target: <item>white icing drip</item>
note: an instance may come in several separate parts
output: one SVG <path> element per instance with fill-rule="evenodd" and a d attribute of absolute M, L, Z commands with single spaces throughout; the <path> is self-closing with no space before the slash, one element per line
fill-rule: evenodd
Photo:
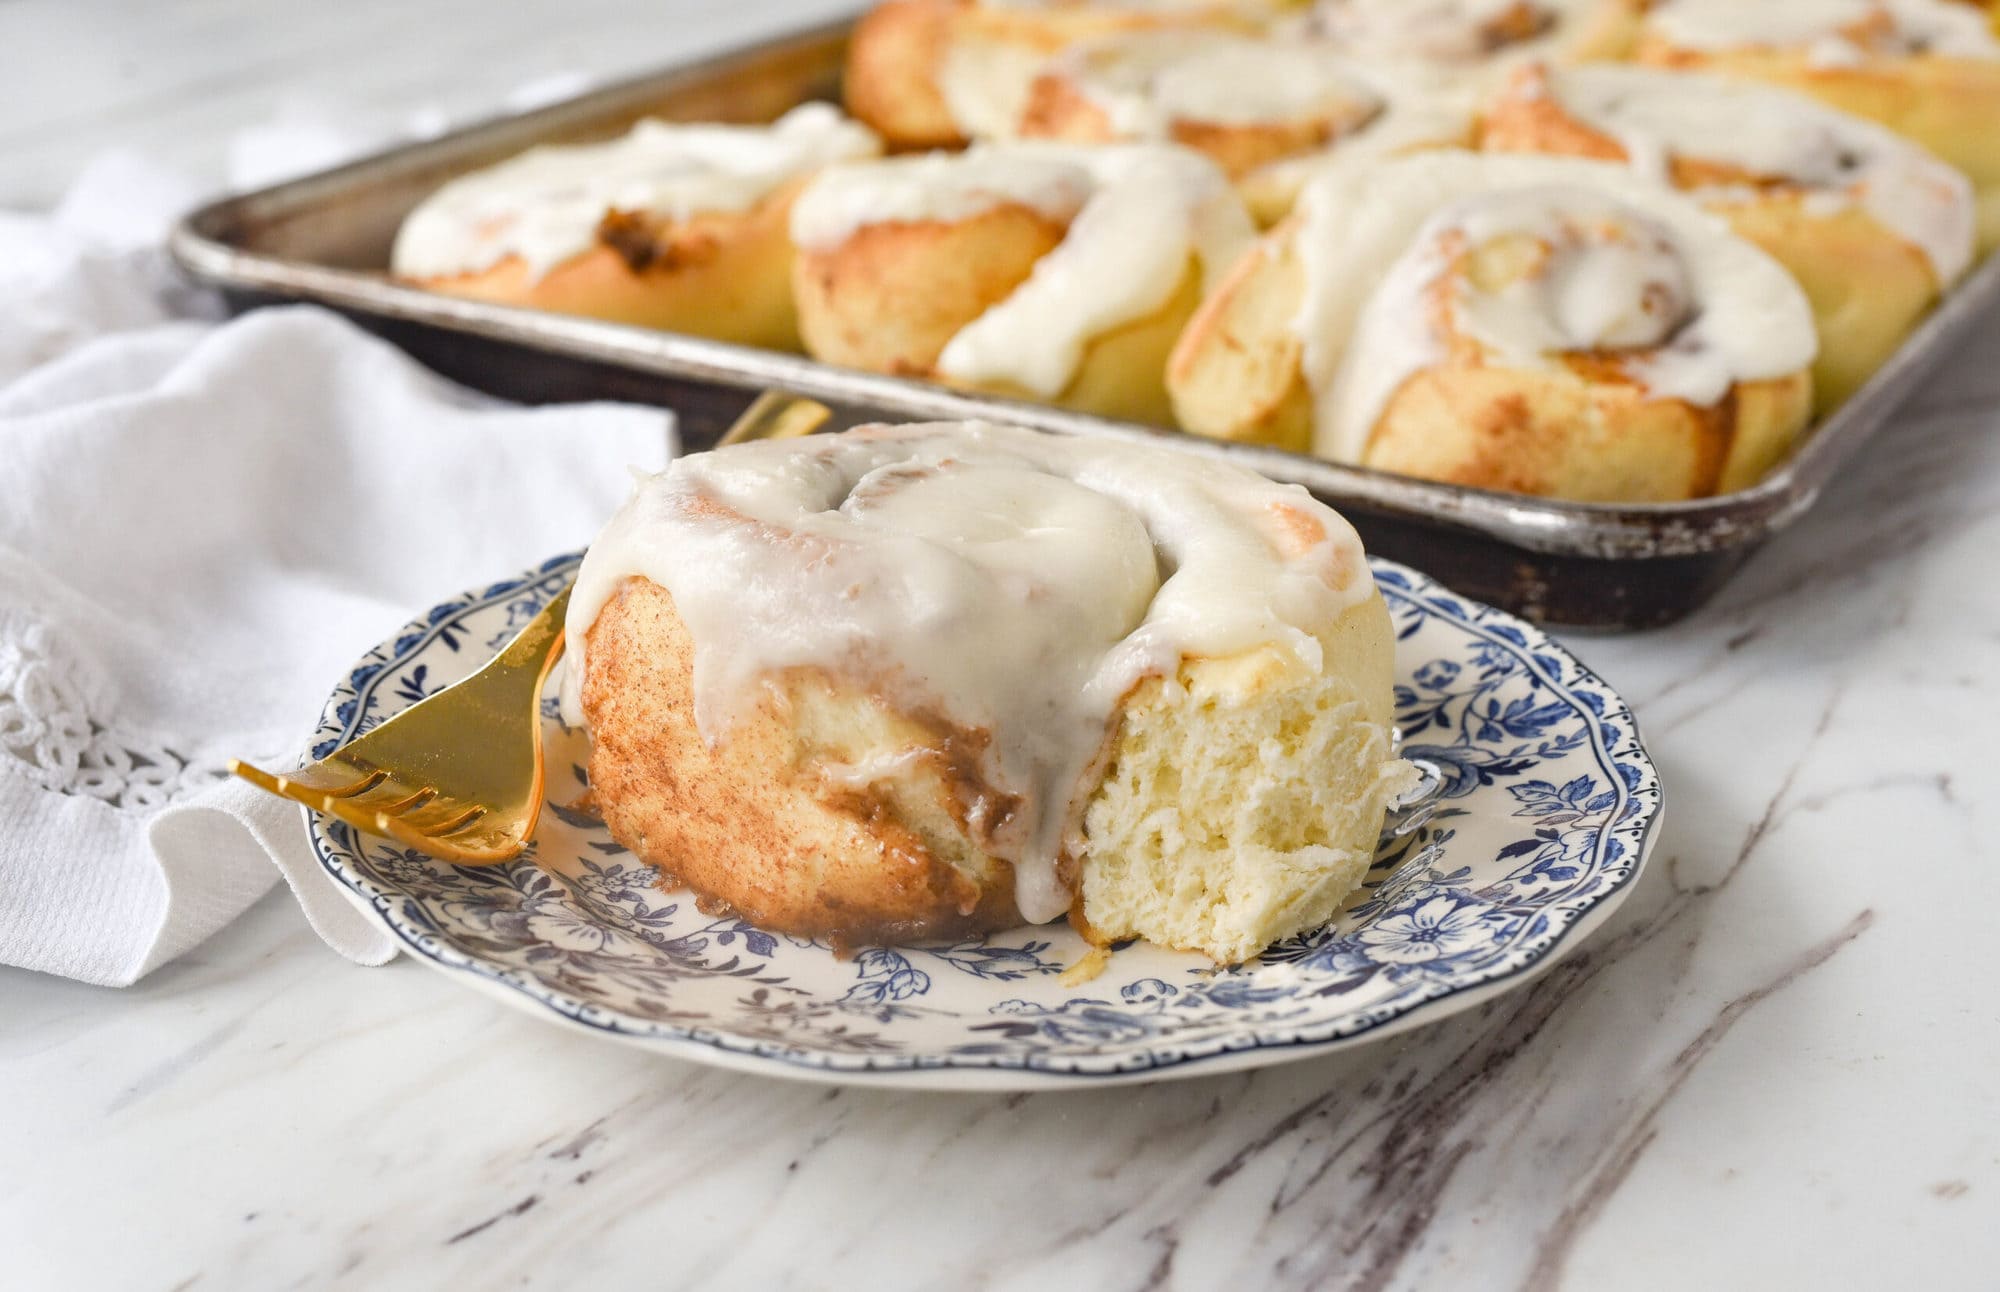
<path fill-rule="evenodd" d="M 536 276 L 593 247 L 602 218 L 611 211 L 640 212 L 679 221 L 697 214 L 746 210 L 786 183 L 833 161 L 874 155 L 880 148 L 872 133 L 824 104 L 805 104 L 768 126 L 682 125 L 647 119 L 618 139 L 596 144 L 538 147 L 508 161 L 449 182 L 410 213 L 398 232 L 391 258 L 393 272 L 408 277 L 439 277 L 482 272 L 510 257 L 519 257 Z"/>
<path fill-rule="evenodd" d="M 1665 0 L 1648 11 L 1648 29 L 1671 44 L 1684 49 L 1712 51 L 1747 47 L 1794 48 L 1805 50 L 1811 63 L 1823 66 L 1850 66 L 1868 57 L 1931 54 L 1979 59 L 2000 59 L 2000 42 L 1989 28 L 1984 7 L 1947 0 Z M 1886 31 L 1875 30 L 1887 19 Z"/>
<path fill-rule="evenodd" d="M 1619 141 L 1636 170 L 1661 182 L 1670 182 L 1670 164 L 1676 157 L 1723 163 L 1758 179 L 1780 179 L 1808 190 L 1812 208 L 1825 213 L 1853 201 L 1885 227 L 1924 253 L 1941 287 L 1953 282 L 1967 269 L 1974 249 L 1975 211 L 1970 183 L 1961 173 L 1892 131 L 1781 88 L 1700 75 L 1621 66 L 1582 66 L 1548 73 L 1547 83 L 1566 112 Z M 1757 197 L 1713 186 L 1693 191 L 1703 200 L 1720 203 Z"/>
<path fill-rule="evenodd" d="M 1185 658 L 1230 656 L 1270 644 L 1315 669 L 1321 664 L 1317 634 L 1374 588 L 1353 529 L 1301 489 L 1163 447 L 1053 436 L 975 422 L 875 428 L 799 441 L 757 443 L 689 457 L 643 482 L 590 548 L 569 607 L 565 708 L 576 722 L 587 631 L 625 578 L 641 575 L 668 590 L 693 639 L 696 723 L 714 746 L 756 705 L 768 680 L 790 669 L 816 668 L 908 711 L 936 712 L 961 730 L 988 732 L 981 773 L 989 785 L 1022 801 L 1018 813 L 992 825 L 991 850 L 1014 865 L 1017 903 L 1029 921 L 1055 919 L 1071 904 L 1056 871 L 1121 701 L 1143 677 L 1173 674 Z M 863 767 L 826 769 L 834 779 L 888 775 L 901 751 L 886 751 Z M 1300 518 L 1322 528 L 1318 542 L 1302 538 Z"/>
<path fill-rule="evenodd" d="M 1115 37 L 1074 48 L 1050 65 L 1044 73 L 1068 78 L 1088 100 L 1104 112 L 1118 138 L 1166 140 L 1177 122 L 1235 125 L 1329 121 L 1338 128 L 1359 123 L 1380 109 L 1383 99 L 1340 51 L 1323 41 L 1262 40 L 1210 32 L 1169 30 Z"/>
<path fill-rule="evenodd" d="M 1468 249 L 1508 233 L 1529 233 L 1553 252 L 1576 236 L 1603 246 L 1549 257 L 1547 278 L 1500 294 L 1453 293 L 1453 324 L 1511 364 L 1538 368 L 1562 350 L 1666 344 L 1632 351 L 1626 369 L 1659 397 L 1713 405 L 1735 382 L 1782 377 L 1808 367 L 1818 348 L 1810 307 L 1783 267 L 1684 198 L 1613 165 L 1569 159 L 1436 152 L 1370 168 L 1345 168 L 1325 174 L 1302 194 L 1297 235 L 1307 292 L 1296 327 L 1304 344 L 1305 374 L 1315 397 L 1315 452 L 1339 461 L 1359 461 L 1381 412 L 1405 380 L 1446 357 L 1432 296 L 1451 240 Z M 1521 314 L 1543 314 L 1532 327 L 1519 321 Z"/>
<path fill-rule="evenodd" d="M 1255 235 L 1250 218 L 1222 173 L 1207 160 L 1182 148 L 1148 145 L 1083 148 L 1037 143 L 978 146 L 963 153 L 834 168 L 808 188 L 794 208 L 793 235 L 802 247 L 836 247 L 864 224 L 963 219 L 1006 202 L 1019 202 L 1056 219 L 1071 218 L 1067 234 L 1015 291 L 960 330 L 944 348 L 938 372 L 964 381 L 1011 384 L 1052 399 L 1069 386 L 1088 341 L 1109 329 L 1145 316 L 1171 299 L 1193 260 L 1207 281 L 1231 264 Z"/>

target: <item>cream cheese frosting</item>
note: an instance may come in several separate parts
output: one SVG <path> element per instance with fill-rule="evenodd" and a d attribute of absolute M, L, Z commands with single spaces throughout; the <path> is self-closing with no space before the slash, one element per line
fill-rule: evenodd
<path fill-rule="evenodd" d="M 1543 56 L 1558 53 L 1576 37 L 1579 27 L 1605 0 L 1322 0 L 1313 11 L 1313 25 L 1354 54 L 1368 59 L 1466 66 L 1491 62 L 1496 58 Z"/>
<path fill-rule="evenodd" d="M 1071 383 L 1088 341 L 1112 328 L 1145 316 L 1170 301 L 1194 261 L 1207 283 L 1227 268 L 1255 236 L 1250 216 L 1220 170 L 1200 155 L 1164 144 L 1090 148 L 1027 142 L 976 146 L 961 154 L 938 154 L 830 168 L 802 193 L 792 212 L 792 234 L 802 248 L 836 248 L 864 225 L 961 220 L 1002 205 L 1021 204 L 1069 226 L 1065 237 L 1011 294 L 962 328 L 946 346 L 937 364 L 940 374 L 965 381 L 1012 384 L 1047 399 L 1057 396 Z"/>
<path fill-rule="evenodd" d="M 1979 59 L 2000 59 L 2000 42 L 1989 27 L 1983 6 L 1940 0 L 1783 0 L 1779 3 L 1750 0 L 1666 0 L 1648 10 L 1647 29 L 1669 43 L 1685 49 L 1712 51 L 1748 47 L 1803 48 L 1817 61 L 1836 66 L 1872 57 L 1928 54 Z"/>
<path fill-rule="evenodd" d="M 1034 39 L 1009 38 L 975 31 L 955 33 L 937 54 L 935 85 L 950 117 L 963 135 L 973 139 L 1009 138 L 1015 136 L 1031 84 L 1057 47 Z M 978 8 L 1028 12 L 1091 9 L 1182 29 L 1196 26 L 1211 29 L 1229 16 L 1258 17 L 1281 5 L 1248 0 L 1240 3 L 1215 3 L 1210 0 L 1117 0 L 1113 3 L 1078 3 L 1074 0 L 979 0 Z"/>
<path fill-rule="evenodd" d="M 1078 46 L 1055 59 L 1043 73 L 1068 79 L 1105 117 L 1120 138 L 1167 139 L 1177 121 L 1233 126 L 1327 120 L 1355 125 L 1382 109 L 1383 97 L 1339 49 L 1324 41 L 1264 39 L 1205 31 L 1163 30 L 1114 37 Z"/>
<path fill-rule="evenodd" d="M 1296 235 L 1307 288 L 1297 321 L 1306 378 L 1315 400 L 1315 453 L 1340 461 L 1359 461 L 1386 404 L 1409 377 L 1446 359 L 1450 340 L 1441 323 L 1481 344 L 1495 362 L 1530 369 L 1549 366 L 1568 352 L 1624 352 L 1626 371 L 1656 396 L 1712 406 L 1737 382 L 1785 377 L 1809 366 L 1818 348 L 1810 307 L 1798 285 L 1777 262 L 1682 196 L 1611 164 L 1544 157 L 1438 153 L 1322 175 L 1302 194 Z M 1523 234 L 1547 249 L 1539 271 L 1491 292 L 1462 279 L 1446 285 L 1444 321 L 1435 305 L 1455 254 Z"/>
<path fill-rule="evenodd" d="M 1540 84 L 1570 115 L 1616 140 L 1639 172 L 1667 184 L 1673 159 L 1690 158 L 1725 164 L 1758 179 L 1774 179 L 1860 207 L 1891 232 L 1924 252 L 1941 287 L 1955 281 L 1967 268 L 1973 255 L 1975 214 L 1971 185 L 1962 173 L 1892 131 L 1781 88 L 1703 75 L 1635 67 L 1589 65 L 1543 72 Z M 1722 204 L 1757 196 L 1757 191 L 1713 186 L 1690 190 L 1703 200 Z"/>
<path fill-rule="evenodd" d="M 538 147 L 491 168 L 452 180 L 412 211 L 401 226 L 392 251 L 392 271 L 404 277 L 431 278 L 479 273 L 516 257 L 537 277 L 595 246 L 601 221 L 612 211 L 644 213 L 670 220 L 747 210 L 784 185 L 835 161 L 872 156 L 880 151 L 874 134 L 825 103 L 798 106 L 769 126 L 670 123 L 642 119 L 625 135 L 603 143 Z"/>
<path fill-rule="evenodd" d="M 863 428 L 801 441 L 755 443 L 692 456 L 641 482 L 585 556 L 569 609 L 565 712 L 578 723 L 588 630 L 624 581 L 638 575 L 667 589 L 695 644 L 693 681 L 697 727 L 714 746 L 759 702 L 766 681 L 791 669 L 813 668 L 879 694 L 904 711 L 940 713 L 958 729 L 986 732 L 984 776 L 1024 806 L 1006 821 L 982 823 L 993 853 L 1014 865 L 1017 905 L 1029 921 L 1053 920 L 1071 905 L 1059 869 L 1122 699 L 1146 676 L 1173 676 L 1182 661 L 1274 646 L 1310 669 L 1322 666 L 1318 632 L 1373 593 L 1373 582 L 1353 528 L 1297 486 L 1277 484 L 1244 469 L 1159 446 L 1057 436 L 980 422 Z M 835 769 L 849 780 L 877 774 L 865 765 Z"/>

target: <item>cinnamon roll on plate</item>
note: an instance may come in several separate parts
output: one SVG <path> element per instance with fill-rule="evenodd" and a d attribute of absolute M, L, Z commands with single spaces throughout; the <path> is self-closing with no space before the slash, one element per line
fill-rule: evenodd
<path fill-rule="evenodd" d="M 1779 87 L 1629 66 L 1594 65 L 1557 69 L 1534 65 L 1522 69 L 1489 107 L 1481 128 L 1482 147 L 1490 150 L 1565 154 L 1623 162 L 1694 197 L 1790 270 L 1812 303 L 1821 347 L 1813 371 L 1817 408 L 1822 414 L 1841 403 L 1886 361 L 1918 321 L 1971 264 L 1976 234 L 1972 189 L 1963 175 L 1899 134 Z"/>
<path fill-rule="evenodd" d="M 1299 210 L 1248 253 L 1190 323 L 1170 361 L 1167 381 L 1182 425 L 1199 433 L 1311 451 L 1335 460 L 1465 485 L 1590 501 L 1676 500 L 1735 490 L 1754 482 L 1789 449 L 1808 419 L 1816 340 L 1804 293 L 1780 264 L 1680 195 L 1605 162 L 1437 152 L 1321 177 L 1305 190 Z"/>
<path fill-rule="evenodd" d="M 793 213 L 796 298 L 806 348 L 816 358 L 865 370 L 921 377 L 1132 420 L 1171 424 L 1163 376 L 1166 355 L 1209 284 L 1254 237 L 1253 223 L 1221 172 L 1199 155 L 1171 146 L 1130 145 L 1093 148 L 1018 142 L 977 146 L 963 153 L 902 157 L 830 168 L 801 195 Z"/>
<path fill-rule="evenodd" d="M 1238 964 L 1279 938 L 1326 923 L 1367 871 L 1388 804 L 1413 775 L 1392 753 L 1392 630 L 1353 529 L 1301 489 L 1161 446 L 1075 439 L 973 422 L 870 428 L 798 441 L 756 443 L 688 457 L 642 483 L 585 557 L 569 613 L 565 710 L 589 729 L 592 797 L 613 837 L 679 884 L 767 929 L 852 944 L 951 936 L 1068 916 L 1094 942 L 1139 938 Z"/>
<path fill-rule="evenodd" d="M 874 136 L 826 104 L 806 104 L 769 126 L 685 125 L 645 119 L 620 139 L 595 144 L 538 147 L 514 159 L 450 182 L 407 215 L 394 242 L 390 271 L 402 280 L 447 294 L 675 331 L 777 349 L 799 348 L 790 284 L 791 252 L 787 226 L 792 200 L 805 182 L 827 163 L 878 154 Z"/>
<path fill-rule="evenodd" d="M 1783 3 L 1746 3 L 1742 0 L 1654 0 L 1636 39 L 1635 56 L 1645 63 L 1776 83 L 1808 94 L 1832 106 L 1878 122 L 1914 140 L 1967 174 L 1978 193 L 1981 249 L 2000 246 L 2000 46 L 2000 38 L 1979 6 L 1948 0 L 1787 0 Z"/>

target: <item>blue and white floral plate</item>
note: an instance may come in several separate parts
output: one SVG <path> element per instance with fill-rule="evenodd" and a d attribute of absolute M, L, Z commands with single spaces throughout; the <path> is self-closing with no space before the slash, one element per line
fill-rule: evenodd
<path fill-rule="evenodd" d="M 982 939 L 868 950 L 841 960 L 826 946 L 701 913 L 688 893 L 667 891 L 598 824 L 563 807 L 583 790 L 584 743 L 547 709 L 550 804 L 528 855 L 508 866 L 459 869 L 308 813 L 313 846 L 324 867 L 417 958 L 542 1016 L 696 1061 L 773 1075 L 918 1087 L 1002 1089 L 1157 1079 L 1259 1066 L 1316 1054 L 1434 1020 L 1519 984 L 1575 946 L 1632 889 L 1660 815 L 1661 787 L 1623 701 L 1562 648 L 1516 618 L 1459 597 L 1399 564 L 1373 562 L 1398 631 L 1398 714 L 1407 753 L 1442 770 L 1442 794 L 1426 824 L 1385 845 L 1364 885 L 1334 925 L 1272 947 L 1255 965 L 1220 971 L 1202 957 L 1135 945 L 1118 950 L 1097 978 L 1070 988 L 1060 978 L 1089 948 L 1065 926 L 1030 927 Z M 315 738 L 317 756 L 478 667 L 575 574 L 577 556 L 445 602 L 366 656 L 332 695 Z"/>

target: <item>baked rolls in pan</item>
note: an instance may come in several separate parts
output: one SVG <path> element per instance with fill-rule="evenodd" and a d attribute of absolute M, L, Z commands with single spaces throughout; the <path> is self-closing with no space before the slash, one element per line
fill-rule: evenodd
<path fill-rule="evenodd" d="M 1914 143 L 1885 128 L 1779 87 L 1629 66 L 1593 65 L 1557 69 L 1536 65 L 1523 68 L 1487 109 L 1481 128 L 1482 147 L 1491 150 L 1571 155 L 1617 161 L 1690 195 L 1777 259 L 1798 280 L 1812 305 L 1821 348 L 1814 369 L 1817 412 L 1828 413 L 1870 377 L 1972 262 L 1976 208 L 1967 178 Z"/>
<path fill-rule="evenodd" d="M 390 271 L 400 279 L 446 294 L 675 331 L 777 349 L 799 348 L 791 286 L 790 206 L 805 181 L 830 162 L 875 155 L 880 149 L 873 135 L 825 104 L 806 104 L 767 127 L 641 121 L 622 137 L 605 143 L 542 147 L 446 184 L 406 216 L 393 246 Z"/>
<path fill-rule="evenodd" d="M 1305 190 L 1297 213 L 1257 243 L 1192 320 L 1169 361 L 1168 384 L 1182 426 L 1200 433 L 1314 452 L 1334 460 L 1477 487 L 1595 501 L 1684 500 L 1748 486 L 1788 450 L 1807 422 L 1817 338 L 1803 291 L 1777 262 L 1680 195 L 1604 162 L 1437 152 L 1323 176 Z"/>
<path fill-rule="evenodd" d="M 801 328 L 809 354 L 829 362 L 1052 402 L 1102 415 L 1167 425 L 1171 414 L 1163 379 L 1166 355 L 1204 293 L 1255 235 L 1251 220 L 1221 172 L 1199 155 L 1169 146 L 1131 145 L 1095 148 L 1021 143 L 978 145 L 962 153 L 892 158 L 831 168 L 800 195 L 791 228 L 799 249 L 794 278 Z"/>
<path fill-rule="evenodd" d="M 1634 56 L 1644 63 L 1771 82 L 1806 93 L 1832 106 L 1878 122 L 1914 140 L 1968 175 L 1978 193 L 1981 249 L 2000 245 L 2000 88 L 2000 41 L 1982 7 L 1953 0 L 1787 0 L 1783 3 L 1746 3 L 1741 0 L 1654 0 L 1637 35 Z"/>
<path fill-rule="evenodd" d="M 1078 43 L 1128 33 L 1170 30 L 1256 31 L 1265 15 L 1260 6 L 1213 0 L 1161 3 L 1073 0 L 1044 3 L 980 3 L 975 0 L 886 0 L 863 15 L 850 38 L 843 93 L 848 111 L 877 131 L 891 148 L 901 150 L 954 147 L 978 138 L 1009 137 L 1015 133 L 1030 82 L 1046 59 Z"/>

